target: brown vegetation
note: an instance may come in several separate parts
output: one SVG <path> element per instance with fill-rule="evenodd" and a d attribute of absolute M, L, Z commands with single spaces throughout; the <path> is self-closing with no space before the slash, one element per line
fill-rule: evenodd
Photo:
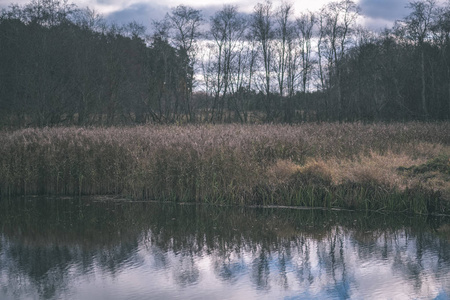
<path fill-rule="evenodd" d="M 223 204 L 291 205 L 415 211 L 421 213 L 440 213 L 450 211 L 450 185 L 448 160 L 450 156 L 450 122 L 438 123 L 375 124 L 350 123 L 303 124 L 297 126 L 271 125 L 165 126 L 145 126 L 125 128 L 49 128 L 20 130 L 0 133 L 0 187 L 2 195 L 35 194 L 78 195 L 93 194 L 121 194 L 137 199 L 150 199 L 205 202 Z"/>

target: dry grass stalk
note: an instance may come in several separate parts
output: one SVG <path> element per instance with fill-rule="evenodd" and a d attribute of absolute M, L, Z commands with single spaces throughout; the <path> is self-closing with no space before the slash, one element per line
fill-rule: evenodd
<path fill-rule="evenodd" d="M 423 186 L 418 178 L 397 172 L 398 168 L 424 164 L 429 160 L 440 155 L 450 155 L 450 123 L 414 123 L 403 124 L 364 124 L 360 123 L 344 124 L 329 123 L 323 124 L 304 124 L 296 126 L 276 125 L 229 125 L 207 126 L 145 126 L 125 128 L 57 128 L 27 129 L 0 133 L 0 184 L 1 194 L 123 194 L 138 198 L 151 198 L 190 201 L 206 201 L 242 204 L 259 203 L 257 198 L 262 196 L 272 199 L 281 194 L 292 200 L 276 199 L 277 204 L 290 203 L 305 186 L 297 183 L 312 174 L 318 178 L 330 179 L 330 184 L 337 186 L 349 183 L 365 184 L 403 191 L 419 185 L 445 193 L 448 185 L 444 177 L 434 176 Z M 323 196 L 313 188 L 310 195 Z"/>

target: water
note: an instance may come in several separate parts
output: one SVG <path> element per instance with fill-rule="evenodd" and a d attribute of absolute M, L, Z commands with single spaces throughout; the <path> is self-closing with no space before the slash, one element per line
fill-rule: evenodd
<path fill-rule="evenodd" d="M 116 201 L 96 199 L 52 199 L 31 198 L 0 201 L 0 299 L 450 299 L 450 220 L 445 218 L 331 211 L 216 207 Z"/>

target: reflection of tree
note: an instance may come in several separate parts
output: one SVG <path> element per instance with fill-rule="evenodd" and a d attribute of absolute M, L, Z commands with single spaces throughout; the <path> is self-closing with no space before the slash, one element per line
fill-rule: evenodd
<path fill-rule="evenodd" d="M 76 247 L 64 245 L 57 245 L 41 246 L 25 245 L 15 241 L 13 242 L 8 242 L 3 249 L 3 257 L 0 256 L 0 275 L 2 271 L 7 273 L 7 278 L 17 280 L 18 284 L 5 283 L 10 287 L 15 286 L 36 291 L 43 299 L 54 298 L 59 298 L 58 295 L 63 291 L 69 289 L 69 283 L 76 277 L 92 273 L 94 269 L 99 268 L 105 272 L 113 276 L 131 265 L 139 263 L 140 259 L 136 254 L 137 244 L 132 244 L 124 243 L 110 247 L 100 247 L 96 249 L 84 249 L 80 247 Z M 0 288 L 3 286 L 0 281 Z"/>
<path fill-rule="evenodd" d="M 391 244 L 389 248 L 389 255 L 394 257 L 392 267 L 395 273 L 411 283 L 415 290 L 419 291 L 422 287 L 424 276 L 431 270 L 435 278 L 441 278 L 443 270 L 446 274 L 450 267 L 450 248 L 448 243 L 438 239 L 433 235 L 428 232 L 422 232 L 414 234 L 407 229 L 397 231 L 392 237 Z"/>
<path fill-rule="evenodd" d="M 252 263 L 252 267 L 251 274 L 252 282 L 256 285 L 257 289 L 265 290 L 270 288 L 270 284 L 269 280 L 270 272 L 269 263 L 271 259 L 269 254 L 263 249 L 259 252 L 259 256 L 254 259 Z"/>
<path fill-rule="evenodd" d="M 139 247 L 138 240 L 126 243 L 120 243 L 120 244 L 107 247 L 103 247 L 97 250 L 95 254 L 96 260 L 96 264 L 103 270 L 107 271 L 113 275 L 118 272 L 130 266 L 130 265 L 135 266 L 142 264 L 142 258 L 137 255 L 136 253 Z"/>
<path fill-rule="evenodd" d="M 243 260 L 240 254 L 240 251 L 231 255 L 225 256 L 217 254 L 213 256 L 213 265 L 214 273 L 222 280 L 229 283 L 233 284 L 237 282 L 240 277 L 246 273 L 247 269 L 246 264 Z"/>
<path fill-rule="evenodd" d="M 330 231 L 328 237 L 324 240 L 318 242 L 317 253 L 320 263 L 320 267 L 330 278 L 326 288 L 328 293 L 340 299 L 348 299 L 349 297 L 350 284 L 354 283 L 354 278 L 347 273 L 344 251 L 345 251 L 344 244 L 344 240 L 347 234 L 343 228 L 337 226 L 332 230 Z"/>
<path fill-rule="evenodd" d="M 311 246 L 311 240 L 302 237 L 299 244 L 297 245 L 298 253 L 297 257 L 300 257 L 300 262 L 296 266 L 297 270 L 296 275 L 297 275 L 297 279 L 300 283 L 304 283 L 306 281 L 309 286 L 314 282 L 314 276 L 311 272 L 312 268 L 310 260 Z"/>
<path fill-rule="evenodd" d="M 43 298 L 57 298 L 69 290 L 75 277 L 88 275 L 98 270 L 114 278 L 131 267 L 147 266 L 159 274 L 166 274 L 177 285 L 184 288 L 201 283 L 203 270 L 198 262 L 206 257 L 210 258 L 212 271 L 220 283 L 233 285 L 243 280 L 249 280 L 257 290 L 267 293 L 277 288 L 288 290 L 299 286 L 309 293 L 320 288 L 320 294 L 307 294 L 311 297 L 327 296 L 333 298 L 349 298 L 359 279 L 354 276 L 355 263 L 383 262 L 390 265 L 395 276 L 399 276 L 413 288 L 420 290 L 424 276 L 432 276 L 438 282 L 448 277 L 450 266 L 450 244 L 447 240 L 438 238 L 430 229 L 442 227 L 441 222 L 434 223 L 424 218 L 404 219 L 382 215 L 361 216 L 351 212 L 309 211 L 196 206 L 180 206 L 171 204 L 98 202 L 79 200 L 36 200 L 30 201 L 0 202 L 0 289 L 8 287 L 10 295 L 37 294 Z M 10 278 L 5 284 L 1 278 Z"/>
<path fill-rule="evenodd" d="M 197 283 L 199 278 L 199 270 L 195 262 L 193 256 L 188 253 L 186 254 L 178 255 L 176 264 L 173 269 L 175 281 L 181 286 L 183 287 Z"/>
<path fill-rule="evenodd" d="M 289 259 L 289 254 L 285 253 L 283 252 L 285 251 L 280 251 L 278 259 L 279 264 L 279 268 L 278 272 L 280 281 L 280 285 L 284 288 L 287 289 L 289 286 L 287 275 L 287 271 L 286 266 L 287 262 Z"/>
<path fill-rule="evenodd" d="M 161 249 L 158 247 L 152 247 L 150 250 L 153 256 L 153 263 L 152 267 L 156 270 L 164 270 L 168 268 L 169 266 L 169 259 L 167 255 L 167 252 L 165 252 Z"/>
<path fill-rule="evenodd" d="M 18 289 L 12 292 L 20 296 L 23 292 L 22 288 L 29 286 L 34 286 L 41 297 L 46 299 L 54 297 L 58 295 L 61 289 L 67 287 L 68 281 L 65 272 L 72 259 L 76 254 L 64 247 L 40 247 L 34 248 L 26 246 L 9 243 L 4 247 L 4 257 L 7 264 L 4 267 L 8 277 L 9 284 L 1 288 L 13 288 Z M 0 264 L 3 265 L 3 260 Z"/>
<path fill-rule="evenodd" d="M 69 283 L 76 277 L 92 273 L 97 268 L 112 275 L 133 264 L 139 264 L 142 259 L 137 256 L 138 242 L 140 230 L 136 231 L 132 226 L 124 227 L 124 212 L 113 203 L 100 203 L 92 207 L 81 201 L 64 200 L 48 201 L 34 200 L 29 202 L 18 199 L 16 202 L 7 203 L 0 201 L 0 226 L 3 230 L 3 236 L 0 248 L 0 275 L 5 272 L 9 282 L 4 283 L 0 282 L 0 288 L 15 288 L 20 290 L 10 292 L 20 295 L 29 291 L 35 291 L 42 299 L 59 298 L 60 293 L 70 288 Z"/>

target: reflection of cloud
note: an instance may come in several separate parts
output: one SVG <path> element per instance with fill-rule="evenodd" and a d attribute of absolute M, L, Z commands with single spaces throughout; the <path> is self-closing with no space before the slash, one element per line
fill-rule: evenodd
<path fill-rule="evenodd" d="M 230 247 L 226 252 L 221 249 L 210 249 L 201 255 L 184 251 L 178 252 L 154 244 L 149 247 L 143 239 L 132 247 L 126 245 L 108 250 L 100 249 L 83 255 L 79 246 L 74 253 L 50 248 L 53 252 L 47 258 L 52 261 L 56 268 L 46 268 L 45 276 L 40 279 L 53 283 L 56 288 L 50 296 L 70 296 L 77 299 L 96 298 L 121 299 L 128 298 L 147 298 L 149 294 L 156 299 L 173 299 L 182 295 L 184 299 L 202 298 L 209 299 L 286 299 L 325 298 L 342 299 L 347 298 L 364 299 L 371 295 L 376 299 L 397 298 L 426 298 L 447 299 L 450 291 L 446 288 L 449 282 L 447 249 L 444 243 L 427 242 L 427 236 L 413 237 L 400 230 L 377 241 L 361 242 L 354 238 L 357 234 L 344 231 L 338 233 L 342 238 L 341 247 L 332 248 L 332 239 L 300 238 L 289 243 L 285 241 L 265 246 L 259 243 L 254 247 Z M 27 288 L 16 292 L 21 295 L 36 293 L 32 284 L 33 279 L 23 273 L 15 262 L 23 260 L 29 256 L 27 251 L 12 251 L 13 244 L 2 238 L 0 253 L 0 297 L 10 298 L 7 291 L 1 289 L 3 282 L 17 286 L 27 282 Z M 415 281 L 408 266 L 416 258 L 419 238 L 422 244 L 421 261 L 423 268 L 420 272 L 422 283 L 420 287 L 415 286 Z M 75 261 L 87 259 L 92 267 L 86 274 Z M 122 266 L 119 271 L 111 271 L 108 265 L 117 262 Z M 303 267 L 307 268 L 302 281 L 297 276 Z M 105 264 L 102 257 L 106 254 L 110 258 L 117 257 Z M 154 263 L 161 259 L 161 253 L 164 260 L 163 266 Z M 329 262 L 334 250 L 336 262 Z M 381 259 L 383 250 L 388 252 L 387 258 Z M 20 278 L 20 282 L 14 282 L 6 278 Z M 308 281 L 307 276 L 312 273 L 315 279 Z M 286 285 L 273 284 L 286 280 Z M 37 249 L 31 253 L 44 254 Z M 69 253 L 63 256 L 55 254 L 61 253 Z M 15 257 L 13 253 L 24 255 Z M 63 278 L 63 282 L 53 280 Z"/>
<path fill-rule="evenodd" d="M 450 243 L 421 228 L 418 233 L 415 228 L 394 229 L 400 225 L 389 225 L 391 219 L 382 215 L 364 219 L 369 227 L 350 225 L 328 227 L 327 222 L 334 223 L 332 213 L 291 210 L 260 214 L 261 211 L 240 210 L 212 207 L 187 206 L 175 209 L 172 205 L 134 203 L 113 212 L 102 208 L 116 208 L 115 204 L 93 203 L 91 209 L 84 209 L 82 219 L 72 219 L 77 234 L 64 230 L 51 230 L 50 223 L 39 228 L 44 237 L 39 243 L 31 242 L 30 236 L 36 226 L 24 226 L 21 218 L 5 221 L 5 212 L 19 214 L 12 209 L 0 209 L 0 299 L 12 299 L 36 296 L 77 299 L 289 299 L 335 299 L 348 298 L 357 299 L 422 298 L 448 299 L 450 292 Z M 58 215 L 76 215 L 80 209 L 76 202 L 71 206 L 59 204 Z M 345 224 L 356 224 L 354 212 L 341 212 L 339 220 Z M 282 226 L 301 228 L 289 237 L 277 233 Z M 95 238 L 86 247 L 86 237 L 80 234 L 89 232 Z M 21 229 L 20 233 L 7 230 L 9 226 Z M 94 219 L 94 212 L 102 214 L 106 218 Z M 26 212 L 33 216 L 41 216 L 33 209 Z M 113 233 L 120 229 L 128 238 Z M 73 235 L 68 246 L 64 236 Z M 48 205 L 38 207 L 44 211 L 50 209 Z M 47 241 L 63 241 L 61 245 Z M 229 228 L 240 228 L 236 232 Z M 215 230 L 210 229 L 220 224 Z"/>

